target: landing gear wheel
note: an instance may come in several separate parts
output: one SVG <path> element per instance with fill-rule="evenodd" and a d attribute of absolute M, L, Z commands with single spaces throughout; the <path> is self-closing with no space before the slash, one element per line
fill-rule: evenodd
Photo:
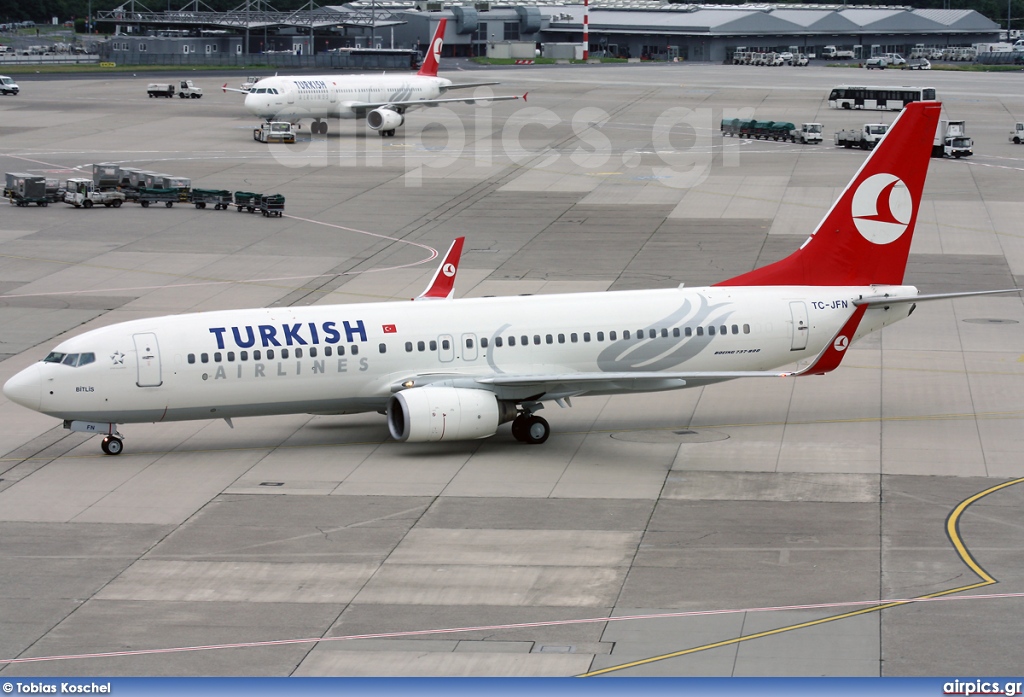
<path fill-rule="evenodd" d="M 123 443 L 121 439 L 115 436 L 107 436 L 102 439 L 101 447 L 104 453 L 108 455 L 120 455 L 123 449 Z"/>
<path fill-rule="evenodd" d="M 547 421 L 541 417 L 534 415 L 527 415 L 523 414 L 515 418 L 512 423 L 512 435 L 518 441 L 527 444 L 542 444 L 547 440 L 550 434 L 550 427 Z"/>

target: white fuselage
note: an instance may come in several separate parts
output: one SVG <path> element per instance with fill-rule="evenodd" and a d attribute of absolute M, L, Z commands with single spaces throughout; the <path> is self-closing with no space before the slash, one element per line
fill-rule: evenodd
<path fill-rule="evenodd" d="M 305 77 L 273 77 L 262 79 L 253 86 L 245 98 L 245 107 L 251 113 L 268 121 L 274 120 L 296 122 L 302 119 L 340 118 L 345 119 L 361 118 L 374 107 L 365 105 L 384 105 L 390 102 L 429 101 L 437 98 L 453 83 L 444 78 L 405 74 L 340 76 L 336 74 Z M 413 109 L 416 105 L 403 105 L 402 110 Z"/>
<path fill-rule="evenodd" d="M 198 313 L 131 321 L 83 333 L 58 345 L 53 353 L 77 356 L 68 363 L 38 362 L 8 384 L 20 403 L 63 420 L 126 423 L 297 413 L 346 413 L 383 410 L 389 397 L 408 380 L 477 388 L 475 378 L 499 375 L 556 375 L 639 372 L 769 370 L 818 355 L 854 312 L 853 299 L 883 291 L 901 297 L 918 295 L 914 287 L 715 287 L 347 305 L 290 307 Z M 909 303 L 869 307 L 853 339 L 909 315 Z M 537 386 L 491 387 L 500 400 L 536 400 Z M 630 392 L 628 383 L 574 388 L 571 395 Z M 702 385 L 719 379 L 667 382 L 661 389 Z M 557 397 L 557 390 L 547 389 L 543 398 Z"/>

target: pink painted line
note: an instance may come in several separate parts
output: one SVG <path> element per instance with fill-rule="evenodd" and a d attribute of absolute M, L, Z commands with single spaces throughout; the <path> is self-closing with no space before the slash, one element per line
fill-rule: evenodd
<path fill-rule="evenodd" d="M 134 291 L 169 289 L 218 285 L 267 283 L 334 276 L 356 275 L 389 271 L 416 266 L 436 259 L 440 255 L 437 250 L 424 244 L 348 227 L 289 215 L 283 216 L 314 224 L 321 225 L 418 247 L 430 252 L 426 258 L 406 264 L 333 274 L 311 274 L 295 276 L 254 279 L 230 280 L 144 286 L 92 289 L 38 293 L 0 295 L 0 299 L 76 295 L 98 293 L 112 293 Z"/>
<path fill-rule="evenodd" d="M 9 659 L 0 659 L 0 665 L 116 657 L 123 657 L 229 649 L 280 646 L 363 639 L 396 638 L 487 631 L 623 621 L 680 618 L 760 612 L 773 612 L 816 609 L 833 609 L 863 606 L 993 599 L 1024 598 L 1024 593 L 1004 593 L 962 596 L 892 599 L 733 609 L 629 615 L 479 626 L 351 635 L 336 637 L 321 637 L 162 648 L 124 651 L 32 657 Z"/>

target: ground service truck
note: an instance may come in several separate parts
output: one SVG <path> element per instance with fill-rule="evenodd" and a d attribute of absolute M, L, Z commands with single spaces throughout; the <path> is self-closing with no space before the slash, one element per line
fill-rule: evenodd
<path fill-rule="evenodd" d="M 884 135 L 888 129 L 888 125 L 883 123 L 874 123 L 872 124 L 865 124 L 859 129 L 847 129 L 836 132 L 835 137 L 835 145 L 847 148 L 858 147 L 865 150 L 874 148 Z"/>

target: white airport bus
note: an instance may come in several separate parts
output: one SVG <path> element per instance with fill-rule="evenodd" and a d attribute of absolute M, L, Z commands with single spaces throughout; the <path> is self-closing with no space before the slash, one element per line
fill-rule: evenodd
<path fill-rule="evenodd" d="M 829 108 L 890 110 L 897 111 L 902 110 L 907 104 L 917 101 L 930 101 L 936 99 L 936 89 L 931 87 L 881 86 L 853 86 L 841 85 L 833 88 L 829 96 Z"/>

